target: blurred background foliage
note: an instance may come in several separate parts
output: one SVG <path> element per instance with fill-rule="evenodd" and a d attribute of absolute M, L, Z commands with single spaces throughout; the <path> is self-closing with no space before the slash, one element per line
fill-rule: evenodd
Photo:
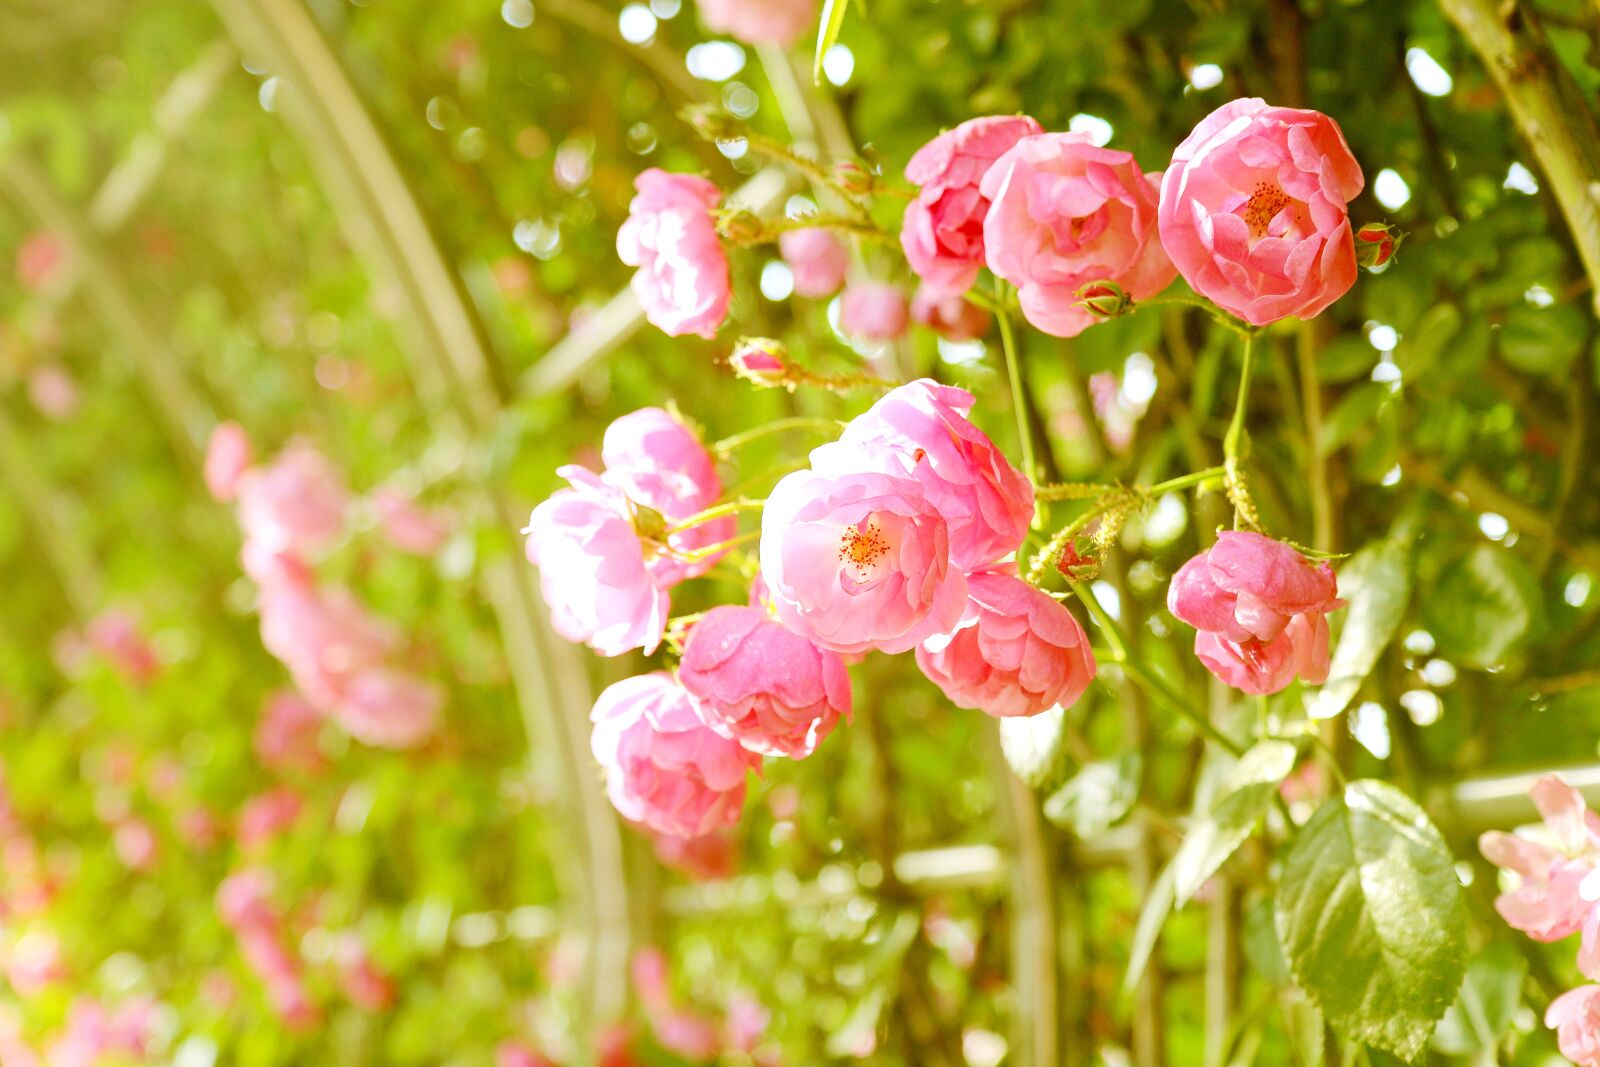
<path fill-rule="evenodd" d="M 1267 853 L 1250 846 L 1206 899 L 1173 916 L 1135 994 L 1121 990 L 1142 905 L 1203 770 L 1195 737 L 1111 684 L 1061 718 L 1005 733 L 1006 755 L 1038 793 L 1017 786 L 989 721 L 947 707 L 902 657 L 857 667 L 858 719 L 806 763 L 771 763 L 729 848 L 734 878 L 700 882 L 659 864 L 648 840 L 624 829 L 617 866 L 582 821 L 600 792 L 572 737 L 587 710 L 515 681 L 523 653 L 493 588 L 521 565 L 515 524 L 621 412 L 670 400 L 716 439 L 793 411 L 843 417 L 864 402 L 748 391 L 720 365 L 731 338 L 671 340 L 637 326 L 613 244 L 638 170 L 703 171 L 731 191 L 765 166 L 738 142 L 703 142 L 676 115 L 688 103 L 716 103 L 767 135 L 859 154 L 890 177 L 937 130 L 977 114 L 1025 110 L 1050 129 L 1101 129 L 1153 171 L 1201 116 L 1238 94 L 1321 109 L 1340 121 L 1369 182 L 1352 215 L 1409 231 L 1398 261 L 1309 326 L 1271 330 L 1254 412 L 1255 488 L 1269 528 L 1323 550 L 1354 553 L 1390 594 L 1359 689 L 1324 731 L 1346 774 L 1397 778 L 1434 807 L 1473 883 L 1474 947 L 1510 938 L 1487 907 L 1494 887 L 1450 786 L 1483 775 L 1592 760 L 1600 713 L 1600 500 L 1592 458 L 1600 359 L 1591 288 L 1559 208 L 1478 58 L 1433 1 L 879 0 L 850 14 L 820 90 L 809 86 L 809 59 L 708 35 L 689 0 L 305 0 L 0 0 L 0 627 L 0 696 L 8 842 L 1 868 L 6 1032 L 46 1045 L 79 999 L 155 998 L 150 1062 L 484 1064 L 512 1037 L 564 1063 L 592 1063 L 629 983 L 624 969 L 593 970 L 602 939 L 663 947 L 680 1000 L 714 1016 L 748 994 L 772 1013 L 759 1055 L 798 1065 L 853 1057 L 889 1064 L 1081 1063 L 1322 1063 L 1322 1033 L 1288 985 L 1259 887 Z M 432 560 L 398 554 L 360 519 L 325 568 L 406 631 L 414 665 L 448 687 L 447 728 L 422 750 L 387 754 L 324 730 L 325 772 L 285 776 L 262 768 L 250 745 L 260 706 L 286 678 L 261 646 L 233 522 L 203 491 L 196 457 L 219 418 L 239 419 L 265 450 L 302 435 L 335 458 L 358 493 L 397 483 L 455 516 L 449 544 Z M 1071 342 L 1026 336 L 1024 360 L 1062 477 L 1153 481 L 1214 464 L 1236 374 L 1232 342 L 1180 310 L 1106 324 Z M 480 397 L 442 381 L 417 334 L 410 249 L 385 248 L 347 179 L 375 164 L 318 135 L 315 115 L 338 110 L 259 30 L 309 12 L 405 180 L 377 210 L 413 198 L 485 353 Z M 1190 693 L 1209 691 L 1163 605 L 1165 580 L 1219 515 L 1174 498 L 1129 527 L 1104 579 L 1143 657 Z M 278 1022 L 211 903 L 221 878 L 248 863 L 272 867 L 323 1018 L 299 1033 Z M 1487 1033 L 1447 1025 L 1430 1056 L 1548 1058 L 1554 1047 L 1533 1016 L 1571 978 L 1568 954 L 1488 950 L 1479 972 L 1514 988 Z M 738 330 L 782 339 L 814 369 L 854 366 L 824 304 L 791 298 L 769 251 L 734 256 Z M 1518 9 L 1575 112 L 1590 116 L 1600 81 L 1597 9 L 1578 0 L 1537 0 Z M 997 351 L 917 332 L 894 355 L 899 369 L 973 387 L 989 431 L 1007 442 L 1011 416 Z M 246 801 L 285 779 L 306 798 L 299 818 L 265 843 L 199 839 L 184 816 L 204 810 L 226 828 Z M 84 627 L 113 608 L 135 619 L 160 664 L 144 682 L 80 646 Z M 395 987 L 391 1007 L 364 1010 L 339 991 L 334 943 L 353 930 Z M 548 684 L 591 690 L 640 666 L 572 656 L 535 634 Z M 810 443 L 789 436 L 743 450 L 729 485 L 781 468 Z M 19 977 L 42 930 L 60 941 L 60 973 L 37 989 Z M 638 1062 L 681 1062 L 629 1008 Z M 626 929 L 607 929 L 594 878 L 625 889 Z M 730 585 L 679 598 L 680 613 L 743 595 Z M 860 269 L 903 272 L 886 249 L 863 248 Z M 155 835 L 143 854 L 116 839 L 132 820 Z M 1272 714 L 1304 716 L 1295 691 Z"/>

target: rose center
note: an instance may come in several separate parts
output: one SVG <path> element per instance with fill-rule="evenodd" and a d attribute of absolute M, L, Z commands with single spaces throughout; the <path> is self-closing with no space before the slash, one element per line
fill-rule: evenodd
<path fill-rule="evenodd" d="M 869 520 L 866 524 L 851 524 L 842 531 L 837 558 L 848 567 L 855 569 L 857 580 L 865 580 L 870 574 L 875 564 L 889 552 L 890 548 L 888 541 L 878 527 Z"/>
<path fill-rule="evenodd" d="M 1252 238 L 1265 236 L 1272 221 L 1290 202 L 1289 196 L 1281 189 L 1267 182 L 1262 182 L 1257 184 L 1251 195 L 1242 208 L 1241 216 L 1249 228 Z"/>

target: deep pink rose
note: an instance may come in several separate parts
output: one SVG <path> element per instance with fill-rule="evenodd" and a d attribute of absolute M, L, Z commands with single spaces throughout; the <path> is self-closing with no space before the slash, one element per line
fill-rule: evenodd
<path fill-rule="evenodd" d="M 1253 532 L 1224 531 L 1212 548 L 1188 561 L 1173 578 L 1168 589 L 1168 606 L 1173 615 L 1199 630 L 1195 646 L 1197 657 L 1219 678 L 1244 692 L 1258 694 L 1278 692 L 1297 676 L 1311 685 L 1326 681 L 1329 664 L 1326 612 L 1342 607 L 1333 570 L 1325 561 L 1316 565 L 1289 546 Z"/>
<path fill-rule="evenodd" d="M 875 648 L 890 653 L 906 652 L 930 635 L 949 631 L 960 619 L 967 595 L 964 571 L 952 562 L 950 532 L 944 514 L 929 500 L 921 483 L 907 475 L 884 473 L 899 460 L 860 449 L 863 471 L 836 473 L 808 470 L 787 475 L 770 493 L 763 513 L 760 564 L 776 616 L 790 629 L 826 649 L 848 653 Z M 851 446 L 845 445 L 837 455 L 842 468 Z"/>
<path fill-rule="evenodd" d="M 932 290 L 958 294 L 971 287 L 985 261 L 984 224 L 991 200 L 979 187 L 990 166 L 1024 137 L 1044 132 L 1035 120 L 1024 116 L 987 116 L 968 121 L 936 137 L 917 152 L 906 166 L 905 177 L 921 188 L 915 201 L 905 210 L 900 241 L 912 271 Z"/>
<path fill-rule="evenodd" d="M 895 285 L 878 282 L 859 282 L 848 287 L 841 298 L 839 317 L 841 331 L 847 336 L 871 342 L 886 342 L 894 340 L 905 332 L 908 322 L 908 308 L 903 292 Z"/>
<path fill-rule="evenodd" d="M 253 748 L 258 760 L 268 769 L 279 772 L 290 771 L 315 772 L 324 766 L 319 740 L 323 723 L 322 715 L 299 694 L 290 690 L 280 690 L 268 696 L 264 704 L 253 735 Z"/>
<path fill-rule="evenodd" d="M 678 673 L 679 680 L 695 699 L 702 719 L 712 730 L 760 754 L 804 758 L 831 732 L 841 715 L 849 717 L 851 702 L 850 681 L 842 659 L 789 630 L 757 608 L 724 605 L 712 609 L 688 632 Z"/>
<path fill-rule="evenodd" d="M 917 323 L 933 330 L 949 341 L 968 341 L 984 336 L 991 324 L 990 314 L 966 299 L 964 295 L 941 293 L 924 284 L 917 289 L 911 304 L 911 317 Z"/>
<path fill-rule="evenodd" d="M 371 499 L 377 514 L 380 529 L 388 542 L 402 551 L 421 557 L 433 557 L 443 547 L 450 533 L 450 524 L 442 514 L 424 509 L 409 496 L 391 487 L 381 487 L 373 493 Z"/>
<path fill-rule="evenodd" d="M 1579 1067 L 1600 1067 L 1600 985 L 1590 984 L 1565 992 L 1550 1003 L 1545 1015 L 1545 1026 L 1557 1030 L 1557 1039 L 1561 1054 Z"/>
<path fill-rule="evenodd" d="M 976 400 L 970 392 L 921 379 L 893 389 L 848 425 L 838 441 L 814 449 L 811 458 L 814 469 L 838 475 L 870 468 L 911 477 L 920 484 L 929 503 L 942 515 L 948 527 L 950 551 L 956 567 L 965 571 L 985 566 L 1015 551 L 1025 536 L 1034 511 L 1033 486 L 967 417 Z"/>
<path fill-rule="evenodd" d="M 1158 175 L 1144 175 L 1129 152 L 1096 147 L 1086 133 L 1059 133 L 1024 138 L 998 159 L 982 179 L 982 194 L 993 202 L 984 223 L 984 241 L 989 269 L 1017 287 L 1022 311 L 1032 326 L 1057 337 L 1075 336 L 1098 320 L 1078 303 L 1077 290 L 1094 281 L 1111 280 L 1135 300 L 1155 295 L 1170 283 L 1177 273 L 1156 235 Z"/>
<path fill-rule="evenodd" d="M 1247 98 L 1225 104 L 1203 120 L 1178 147 L 1160 185 L 1160 240 L 1193 289 L 1228 311 L 1259 327 L 1291 315 L 1308 320 L 1348 291 L 1357 274 L 1357 259 L 1346 206 L 1364 187 L 1363 175 L 1336 122 L 1317 111 L 1267 106 L 1261 99 Z"/>
<path fill-rule="evenodd" d="M 630 214 L 617 235 L 618 254 L 625 264 L 639 268 L 631 282 L 650 322 L 672 337 L 692 333 L 711 338 L 726 316 L 731 296 L 728 264 L 710 213 L 720 200 L 720 191 L 708 180 L 692 175 L 674 174 L 651 167 L 635 179 L 637 194 L 630 203 Z"/>
<path fill-rule="evenodd" d="M 253 462 L 253 448 L 248 434 L 237 422 L 227 421 L 215 427 L 208 441 L 204 464 L 204 480 L 212 498 L 221 501 L 230 501 L 235 498 L 242 478 Z"/>
<path fill-rule="evenodd" d="M 1049 595 L 1023 581 L 1009 568 L 972 573 L 968 578 L 969 600 L 962 622 L 952 633 L 931 637 L 917 649 L 916 659 L 925 674 L 958 706 L 998 716 L 1027 716 L 1076 703 L 1096 676 L 1096 666 L 1085 632 L 1070 611 Z"/>
<path fill-rule="evenodd" d="M 284 448 L 270 464 L 249 469 L 235 483 L 239 507 L 239 520 L 250 542 L 262 550 L 286 552 L 304 556 L 322 551 L 341 535 L 349 496 L 339 472 L 324 455 L 305 442 L 295 441 Z"/>
<path fill-rule="evenodd" d="M 663 408 L 644 408 L 618 418 L 607 429 L 602 443 L 603 481 L 621 491 L 631 501 L 656 510 L 670 523 L 688 518 L 714 505 L 723 491 L 714 460 L 697 433 Z M 712 569 L 721 553 L 688 562 L 657 551 L 648 559 L 648 569 L 657 585 L 664 589 Z M 672 548 L 688 553 L 731 539 L 736 531 L 736 520 L 730 516 L 696 525 L 668 538 Z"/>
<path fill-rule="evenodd" d="M 615 656 L 637 648 L 652 653 L 659 643 L 667 620 L 669 597 L 650 575 L 644 545 L 634 527 L 630 505 L 622 493 L 582 466 L 568 465 L 558 471 L 572 486 L 559 491 L 534 509 L 525 532 L 527 559 L 540 568 L 541 591 L 551 611 L 553 628 L 568 640 L 586 643 L 603 655 Z"/>
<path fill-rule="evenodd" d="M 691 838 L 737 823 L 744 803 L 746 771 L 760 768 L 761 758 L 713 732 L 698 718 L 691 695 L 669 674 L 658 672 L 616 682 L 601 693 L 592 711 L 592 751 L 605 772 L 610 801 L 623 816 L 661 833 Z"/>
<path fill-rule="evenodd" d="M 781 255 L 791 268 L 795 293 L 806 298 L 819 299 L 831 296 L 843 285 L 849 266 L 848 252 L 838 237 L 826 228 L 814 227 L 784 231 L 779 235 L 778 244 Z"/>
<path fill-rule="evenodd" d="M 347 588 L 336 586 L 321 588 L 299 581 L 281 581 L 262 587 L 258 606 L 263 646 L 287 667 L 298 688 L 315 706 L 330 712 L 342 699 L 353 676 L 377 666 L 398 646 L 398 636 L 386 622 L 371 614 Z"/>
<path fill-rule="evenodd" d="M 817 0 L 698 0 L 699 9 L 707 27 L 718 33 L 724 33 L 750 44 L 775 43 L 786 47 L 792 45 L 817 23 L 818 9 Z"/>
<path fill-rule="evenodd" d="M 378 668 L 359 673 L 351 679 L 342 699 L 332 713 L 335 720 L 353 737 L 367 745 L 393 749 L 411 748 L 423 743 L 437 731 L 444 695 L 437 685 L 406 672 L 389 668 Z"/>
<path fill-rule="evenodd" d="M 779 343 L 760 338 L 742 340 L 729 358 L 729 363 L 737 376 L 759 386 L 770 387 L 783 383 L 787 374 L 787 368 L 784 361 L 786 352 Z"/>

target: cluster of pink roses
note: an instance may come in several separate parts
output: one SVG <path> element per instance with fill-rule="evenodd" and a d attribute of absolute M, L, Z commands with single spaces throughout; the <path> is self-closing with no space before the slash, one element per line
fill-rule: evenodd
<path fill-rule="evenodd" d="M 993 116 L 974 119 L 936 137 L 913 156 L 904 173 L 919 191 L 904 213 L 900 241 L 910 269 L 920 280 L 918 320 L 958 335 L 981 330 L 982 318 L 957 317 L 950 302 L 968 291 L 984 267 L 1016 288 L 1022 312 L 1035 328 L 1060 337 L 1075 336 L 1104 316 L 1085 300 L 1092 293 L 1135 301 L 1155 296 L 1179 274 L 1201 295 L 1252 325 L 1317 315 L 1351 288 L 1359 262 L 1346 204 L 1363 190 L 1363 176 L 1335 121 L 1316 111 L 1275 107 L 1255 98 L 1234 100 L 1207 116 L 1176 149 L 1165 171 L 1145 173 L 1128 152 L 1096 146 L 1087 132 L 1050 133 L 1028 116 Z M 643 173 L 617 244 L 623 261 L 638 268 L 633 284 L 649 319 L 669 334 L 715 334 L 730 303 L 728 262 L 715 222 L 719 191 L 703 178 L 652 169 Z M 832 295 L 848 267 L 842 246 L 820 229 L 783 232 L 780 250 L 794 268 L 795 291 L 809 297 Z M 905 329 L 908 308 L 896 288 L 877 282 L 852 285 L 840 306 L 843 331 L 870 340 L 890 340 Z"/>
<path fill-rule="evenodd" d="M 258 584 L 262 644 L 287 667 L 298 688 L 315 708 L 365 744 L 404 749 L 423 743 L 436 730 L 444 698 L 440 688 L 397 665 L 400 637 L 391 625 L 370 613 L 347 587 L 317 581 L 311 563 L 343 534 L 351 497 L 332 462 L 306 443 L 293 441 L 269 464 L 253 465 L 251 441 L 236 423 L 224 423 L 212 434 L 204 472 L 208 487 L 217 500 L 236 501 L 239 521 L 246 535 L 242 556 L 245 572 Z M 435 520 L 390 491 L 380 491 L 377 509 L 393 539 L 414 550 L 436 548 L 443 536 Z"/>
<path fill-rule="evenodd" d="M 1548 1007 L 1544 1024 L 1556 1030 L 1561 1053 L 1580 1067 L 1600 1067 L 1600 938 L 1600 816 L 1588 810 L 1582 794 L 1555 775 L 1545 775 L 1536 782 L 1530 793 L 1543 819 L 1543 826 L 1518 834 L 1490 831 L 1480 837 L 1480 852 L 1504 872 L 1513 885 L 1496 899 L 1496 910 L 1508 924 L 1540 942 L 1555 942 L 1582 933 L 1576 966 L 1592 982 L 1558 996 Z"/>

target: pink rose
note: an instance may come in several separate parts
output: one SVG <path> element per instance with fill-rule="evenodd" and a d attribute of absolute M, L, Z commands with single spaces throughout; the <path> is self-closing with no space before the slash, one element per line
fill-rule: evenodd
<path fill-rule="evenodd" d="M 1044 132 L 1039 123 L 1025 116 L 990 116 L 970 120 L 930 141 L 913 156 L 905 169 L 906 178 L 921 188 L 917 197 L 905 212 L 900 240 L 912 271 L 932 290 L 958 294 L 970 288 L 985 260 L 985 217 L 990 207 L 990 197 L 981 190 L 981 183 L 990 166 L 1022 138 Z"/>
<path fill-rule="evenodd" d="M 1254 532 L 1224 531 L 1211 549 L 1192 558 L 1174 575 L 1168 590 L 1168 606 L 1173 615 L 1197 629 L 1195 652 L 1205 666 L 1226 683 L 1245 692 L 1258 694 L 1278 692 L 1297 676 L 1311 684 L 1325 682 L 1329 666 L 1326 612 L 1342 607 L 1333 570 L 1327 563 L 1313 564 L 1293 548 Z"/>
<path fill-rule="evenodd" d="M 241 869 L 227 876 L 218 887 L 216 897 L 218 913 L 224 924 L 235 931 L 254 925 L 277 925 L 277 916 L 271 905 L 274 882 L 271 872 L 261 866 Z"/>
<path fill-rule="evenodd" d="M 1155 295 L 1172 281 L 1176 272 L 1156 235 L 1158 175 L 1144 175 L 1129 152 L 1097 147 L 1084 132 L 1025 137 L 999 158 L 983 177 L 981 192 L 993 202 L 983 225 L 987 264 L 996 275 L 1016 285 L 1023 314 L 1037 328 L 1054 336 L 1073 337 L 1098 321 L 1078 303 L 1077 290 L 1092 282 L 1110 279 L 1136 300 Z"/>
<path fill-rule="evenodd" d="M 726 317 L 731 295 L 728 264 L 710 213 L 719 203 L 720 192 L 712 182 L 694 175 L 672 174 L 653 167 L 637 176 L 629 216 L 617 235 L 618 254 L 625 264 L 639 268 L 631 283 L 649 321 L 671 336 L 695 333 L 710 339 Z"/>
<path fill-rule="evenodd" d="M 749 44 L 772 43 L 787 47 L 799 40 L 816 22 L 818 11 L 816 0 L 697 0 L 704 23 L 715 32 L 727 34 Z"/>
<path fill-rule="evenodd" d="M 708 834 L 686 839 L 664 834 L 655 834 L 653 840 L 653 850 L 658 862 L 695 881 L 719 881 L 729 879 L 737 869 L 739 857 L 738 841 L 728 830 L 715 830 Z"/>
<path fill-rule="evenodd" d="M 240 844 L 247 847 L 266 843 L 282 834 L 297 820 L 303 808 L 303 801 L 300 795 L 290 788 L 279 786 L 247 799 L 239 811 L 236 832 Z"/>
<path fill-rule="evenodd" d="M 855 283 L 846 289 L 841 299 L 839 318 L 841 332 L 850 337 L 871 342 L 890 342 L 904 333 L 908 323 L 908 310 L 905 298 L 900 289 L 892 284 L 877 282 Z"/>
<path fill-rule="evenodd" d="M 827 228 L 814 227 L 784 231 L 779 235 L 778 244 L 781 255 L 791 268 L 795 293 L 805 298 L 819 299 L 831 296 L 843 285 L 849 266 L 848 252 L 842 242 Z"/>
<path fill-rule="evenodd" d="M 669 605 L 667 593 L 654 582 L 647 564 L 644 545 L 634 527 L 631 507 L 622 493 L 582 466 L 568 465 L 557 471 L 571 483 L 535 508 L 525 531 L 527 559 L 540 568 L 541 591 L 551 611 L 553 628 L 568 640 L 586 643 L 603 655 L 616 656 L 636 648 L 653 653 L 664 631 Z"/>
<path fill-rule="evenodd" d="M 1364 178 L 1335 121 L 1316 111 L 1267 106 L 1260 98 L 1232 100 L 1204 119 L 1177 149 L 1161 183 L 1159 222 L 1161 241 L 1194 291 L 1254 325 L 1265 325 L 1288 316 L 1313 318 L 1345 293 L 1357 277 L 1357 259 L 1346 206 L 1364 187 Z"/>
<path fill-rule="evenodd" d="M 870 468 L 917 480 L 931 506 L 941 514 L 947 524 L 951 555 L 957 568 L 965 571 L 985 566 L 1017 550 L 1026 534 L 1034 511 L 1033 486 L 967 417 L 976 400 L 971 393 L 923 378 L 892 390 L 848 425 L 838 441 L 815 449 L 811 456 L 813 468 L 837 475 Z"/>
<path fill-rule="evenodd" d="M 437 731 L 444 695 L 437 685 L 402 671 L 388 668 L 379 668 L 354 675 L 332 715 L 341 727 L 363 744 L 390 749 L 412 748 L 423 743 Z"/>
<path fill-rule="evenodd" d="M 377 513 L 380 529 L 387 540 L 399 550 L 421 557 L 435 556 L 446 542 L 450 531 L 449 523 L 439 514 L 427 511 L 406 495 L 391 487 L 383 487 L 373 493 L 372 502 Z"/>
<path fill-rule="evenodd" d="M 702 720 L 714 731 L 760 754 L 804 758 L 831 732 L 841 715 L 849 716 L 852 692 L 844 663 L 837 654 L 822 650 L 755 608 L 724 605 L 712 609 L 688 632 L 678 673 L 679 680 L 696 701 Z"/>
<path fill-rule="evenodd" d="M 1590 978 L 1600 977 L 1600 904 L 1585 899 L 1583 882 L 1600 866 L 1600 816 L 1588 810 L 1581 794 L 1554 775 L 1545 775 L 1536 782 L 1530 793 L 1545 822 L 1537 836 L 1490 831 L 1480 837 L 1480 852 L 1493 864 L 1518 876 L 1515 888 L 1496 897 L 1495 908 L 1508 924 L 1540 942 L 1559 941 L 1581 930 L 1584 934 L 1578 959 L 1579 967 Z"/>
<path fill-rule="evenodd" d="M 958 706 L 998 716 L 1029 716 L 1077 702 L 1097 674 L 1086 633 L 1069 610 L 1050 596 L 1023 581 L 1010 568 L 981 571 L 968 576 L 969 602 L 961 624 L 951 633 L 928 638 L 915 654 L 922 671 Z"/>
<path fill-rule="evenodd" d="M 317 710 L 299 694 L 290 690 L 280 690 L 267 697 L 253 735 L 253 750 L 263 766 L 276 772 L 295 771 L 315 772 L 325 766 L 319 741 L 323 720 Z"/>
<path fill-rule="evenodd" d="M 113 846 L 119 858 L 130 871 L 147 872 L 154 868 L 159 856 L 159 842 L 151 825 L 141 818 L 129 818 L 117 824 L 113 832 Z"/>
<path fill-rule="evenodd" d="M 961 294 L 942 293 L 924 284 L 917 289 L 911 304 L 911 318 L 919 324 L 933 330 L 949 341 L 969 341 L 983 336 L 989 329 L 992 320 L 990 314 L 969 301 Z"/>
<path fill-rule="evenodd" d="M 398 645 L 398 636 L 387 623 L 368 612 L 347 588 L 336 586 L 320 589 L 306 582 L 282 581 L 262 587 L 258 608 L 263 646 L 285 665 L 301 692 L 316 706 L 328 712 L 339 704 L 352 677 L 381 663 Z"/>
<path fill-rule="evenodd" d="M 130 681 L 142 685 L 151 682 L 160 672 L 160 662 L 155 650 L 144 635 L 133 615 L 121 609 L 113 608 L 102 613 L 90 621 L 85 631 L 85 638 L 89 647 L 105 659 L 117 672 Z"/>
<path fill-rule="evenodd" d="M 729 363 L 737 376 L 761 387 L 770 387 L 783 383 L 788 372 L 783 357 L 786 353 L 780 343 L 761 338 L 747 339 L 742 340 L 729 358 Z"/>
<path fill-rule="evenodd" d="M 616 419 L 607 429 L 602 443 L 603 481 L 621 491 L 631 501 L 657 510 L 670 523 L 683 520 L 714 505 L 723 491 L 714 460 L 696 433 L 663 408 L 645 408 Z M 736 521 L 730 516 L 690 527 L 668 538 L 670 546 L 687 554 L 730 539 L 736 533 Z M 657 552 L 647 562 L 655 584 L 666 589 L 685 579 L 699 576 L 714 566 L 720 554 L 688 562 Z"/>
<path fill-rule="evenodd" d="M 208 490 L 213 498 L 220 501 L 232 501 L 237 494 L 241 480 L 253 461 L 253 450 L 249 436 L 237 422 L 227 421 L 216 426 L 209 439 L 204 462 L 204 479 Z"/>
<path fill-rule="evenodd" d="M 689 839 L 738 822 L 744 801 L 746 772 L 760 767 L 761 758 L 708 729 L 696 713 L 692 696 L 667 673 L 657 672 L 616 682 L 601 693 L 592 711 L 592 751 L 605 773 L 610 800 L 623 816 L 659 832 Z"/>
<path fill-rule="evenodd" d="M 339 472 L 324 455 L 305 442 L 295 441 L 281 451 L 272 463 L 245 471 L 234 484 L 239 504 L 239 520 L 250 542 L 263 551 L 287 552 L 296 555 L 312 555 L 326 548 L 341 535 L 349 496 Z"/>
<path fill-rule="evenodd" d="M 966 575 L 951 559 L 951 540 L 946 518 L 928 498 L 921 483 L 908 476 L 882 472 L 899 460 L 862 448 L 858 457 L 865 471 L 834 473 L 806 469 L 783 477 L 768 497 L 763 516 L 759 562 L 775 614 L 784 625 L 827 650 L 849 653 L 875 648 L 892 654 L 909 650 L 929 636 L 951 630 L 960 619 L 966 599 Z M 836 454 L 842 467 L 852 448 L 844 444 Z"/>
<path fill-rule="evenodd" d="M 1600 985 L 1590 984 L 1567 991 L 1551 1002 L 1545 1015 L 1545 1026 L 1557 1030 L 1557 1039 L 1561 1054 L 1579 1067 L 1600 1067 Z"/>

